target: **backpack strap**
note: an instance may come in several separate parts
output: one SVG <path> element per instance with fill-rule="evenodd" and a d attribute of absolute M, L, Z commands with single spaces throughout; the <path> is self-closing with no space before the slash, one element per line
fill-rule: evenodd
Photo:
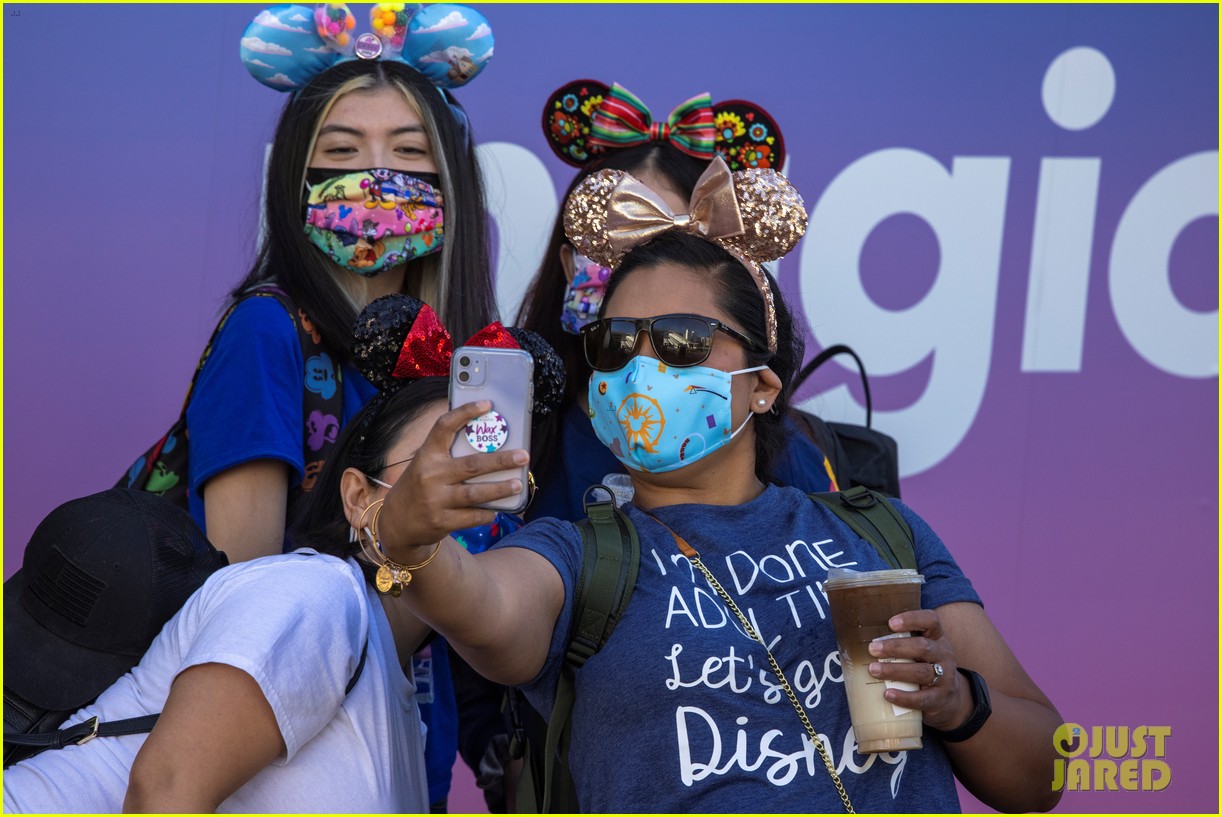
<path fill-rule="evenodd" d="M 584 503 L 587 518 L 577 523 L 583 546 L 583 568 L 577 584 L 570 637 L 548 726 L 545 744 L 541 814 L 557 809 L 576 810 L 576 798 L 568 765 L 568 751 L 571 735 L 571 713 L 574 702 L 575 673 L 605 645 L 625 610 L 636 584 L 640 555 L 639 541 L 635 527 L 627 516 L 615 507 L 613 495 L 605 486 L 592 486 L 606 491 L 609 499 L 590 502 L 588 489 Z M 525 779 L 518 792 L 529 800 L 535 793 L 535 779 Z M 526 811 L 534 810 L 535 803 L 521 803 Z"/>
<path fill-rule="evenodd" d="M 343 420 L 343 391 L 342 370 L 338 360 L 323 346 L 321 337 L 304 311 L 296 306 L 285 291 L 275 286 L 267 285 L 248 291 L 248 295 L 274 297 L 286 311 L 293 323 L 301 349 L 303 362 L 302 381 L 302 445 L 304 476 L 299 488 L 300 493 L 308 493 L 312 488 L 326 461 L 338 443 L 339 430 Z"/>
<path fill-rule="evenodd" d="M 60 749 L 70 745 L 81 745 L 95 738 L 138 734 L 151 732 L 160 717 L 159 713 L 114 721 L 100 722 L 97 716 L 69 727 L 52 732 L 24 734 L 5 732 L 2 738 L 5 744 L 35 748 L 40 751 L 48 749 Z M 368 640 L 366 640 L 359 658 L 358 664 L 345 689 L 345 697 L 351 692 L 362 674 L 367 659 Z"/>
<path fill-rule="evenodd" d="M 884 560 L 894 568 L 917 569 L 914 545 L 914 537 L 908 524 L 884 495 L 860 485 L 846 491 L 808 494 L 810 498 L 826 507 L 852 528 L 857 534 L 870 543 Z"/>
<path fill-rule="evenodd" d="M 63 729 L 48 733 L 20 734 L 4 733 L 4 743 L 13 745 L 37 748 L 41 751 L 47 749 L 60 749 L 69 745 L 81 745 L 95 738 L 144 733 L 151 731 L 158 719 L 159 713 L 133 718 L 101 723 L 96 716 L 85 721 Z"/>
<path fill-rule="evenodd" d="M 864 393 L 866 417 L 865 427 L 870 428 L 872 424 L 872 400 L 867 373 L 860 356 L 850 347 L 844 344 L 836 344 L 821 351 L 801 369 L 790 387 L 790 393 L 796 393 L 799 387 L 809 378 L 811 374 L 828 360 L 843 353 L 852 357 L 858 368 Z"/>

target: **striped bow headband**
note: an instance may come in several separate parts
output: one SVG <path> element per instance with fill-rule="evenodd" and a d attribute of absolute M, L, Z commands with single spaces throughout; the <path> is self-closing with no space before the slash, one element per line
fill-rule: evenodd
<path fill-rule="evenodd" d="M 707 161 L 720 154 L 731 170 L 781 168 L 785 159 L 784 139 L 775 121 L 763 108 L 741 99 L 712 104 L 707 93 L 688 100 L 672 111 L 665 121 L 654 121 L 649 109 L 633 94 L 618 84 L 610 86 L 596 80 L 585 79 L 568 83 L 555 91 L 544 105 L 542 127 L 553 152 L 568 164 L 582 168 L 607 152 L 655 141 L 666 141 L 688 155 Z"/>
<path fill-rule="evenodd" d="M 666 122 L 654 122 L 648 108 L 630 92 L 615 82 L 601 104 L 592 110 L 589 143 L 606 147 L 626 147 L 645 142 L 666 140 L 683 152 L 700 159 L 711 160 L 714 154 L 715 131 L 713 124 L 714 117 L 711 99 L 708 93 L 691 98 L 673 110 Z"/>

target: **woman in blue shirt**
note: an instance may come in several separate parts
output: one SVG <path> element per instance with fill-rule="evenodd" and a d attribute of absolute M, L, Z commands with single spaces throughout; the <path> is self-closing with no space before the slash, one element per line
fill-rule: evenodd
<path fill-rule="evenodd" d="M 368 34 L 356 37 L 356 58 L 340 56 L 338 40 L 321 37 L 306 20 L 319 12 L 304 6 L 278 6 L 261 13 L 242 38 L 244 62 L 255 78 L 280 91 L 295 82 L 276 129 L 268 163 L 262 220 L 263 242 L 248 274 L 229 295 L 238 304 L 222 329 L 198 378 L 186 415 L 190 444 L 189 500 L 192 512 L 211 540 L 235 562 L 282 551 L 290 497 L 310 488 L 323 463 L 311 453 L 356 414 L 375 390 L 351 366 L 351 327 L 360 308 L 382 294 L 405 291 L 431 304 L 456 334 L 473 332 L 495 318 L 482 184 L 466 114 L 432 75 L 380 50 L 391 45 Z M 303 391 L 343 394 L 342 416 L 303 417 Z M 325 350 L 305 360 L 294 322 L 301 321 Z M 254 288 L 271 286 L 285 292 L 298 314 L 290 314 L 275 298 L 246 297 Z M 343 20 L 327 23 L 346 38 Z"/>
<path fill-rule="evenodd" d="M 863 754 L 857 750 L 823 584 L 831 568 L 884 569 L 880 555 L 835 515 L 797 490 L 764 482 L 782 440 L 780 419 L 800 357 L 788 310 L 759 263 L 787 252 L 806 227 L 800 196 L 770 172 L 731 174 L 714 159 L 690 218 L 673 214 L 662 199 L 627 174 L 604 170 L 581 185 L 566 205 L 566 232 L 577 245 L 615 269 L 598 320 L 583 330 L 583 349 L 594 373 L 587 385 L 592 421 L 599 439 L 628 467 L 635 497 L 624 509 L 640 537 L 640 563 L 634 591 L 609 640 L 577 673 L 568 759 L 582 812 L 758 812 L 883 811 L 892 813 L 958 811 L 956 778 L 983 802 L 999 810 L 1048 810 L 1060 799 L 1051 789 L 1054 733 L 1062 719 L 995 630 L 970 583 L 933 530 L 904 504 L 892 502 L 913 531 L 916 564 L 924 578 L 920 608 L 896 614 L 887 626 L 912 637 L 874 641 L 870 677 L 916 685 L 916 690 L 885 689 L 885 701 L 921 712 L 925 736 L 922 750 Z M 549 712 L 567 649 L 583 560 L 581 538 L 574 524 L 548 518 L 531 523 L 485 554 L 471 556 L 445 537 L 445 519 L 476 523 L 488 515 L 472 506 L 513 493 L 513 483 L 463 485 L 463 480 L 526 461 L 526 451 L 501 451 L 457 464 L 448 453 L 455 432 L 488 407 L 468 404 L 444 415 L 387 496 L 375 535 L 390 560 L 415 566 L 404 600 L 479 671 L 503 683 L 522 685 L 536 708 Z"/>

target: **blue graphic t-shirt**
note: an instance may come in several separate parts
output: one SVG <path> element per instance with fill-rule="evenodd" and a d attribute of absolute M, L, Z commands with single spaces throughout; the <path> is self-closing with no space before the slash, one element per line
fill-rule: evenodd
<path fill-rule="evenodd" d="M 628 471 L 596 435 L 588 416 L 575 401 L 562 414 L 556 465 L 541 483 L 526 513 L 531 520 L 549 517 L 572 521 L 584 518 L 582 499 L 587 488 L 603 481 L 608 474 L 624 474 Z M 835 490 L 824 453 L 790 420 L 785 419 L 786 443 L 773 465 L 775 481 L 779 484 L 798 488 L 807 493 Z"/>
<path fill-rule="evenodd" d="M 302 409 L 305 365 L 301 345 L 291 317 L 274 297 L 250 297 L 236 306 L 218 337 L 197 382 L 186 415 L 190 443 L 189 470 L 189 502 L 191 514 L 205 532 L 205 505 L 199 489 L 211 477 L 243 463 L 263 459 L 280 460 L 291 467 L 290 488 L 299 484 L 305 475 L 304 436 Z M 343 428 L 376 392 L 376 388 L 350 365 L 341 367 L 343 395 Z"/>
<path fill-rule="evenodd" d="M 843 807 L 827 771 L 769 666 L 762 646 L 750 639 L 707 581 L 679 553 L 671 535 L 649 516 L 627 505 L 641 540 L 641 566 L 630 604 L 606 646 L 577 674 L 570 762 L 583 812 L 843 812 Z M 863 812 L 956 812 L 960 810 L 949 760 L 940 742 L 927 736 L 923 750 L 869 755 L 856 754 L 835 640 L 822 585 L 830 568 L 887 569 L 875 550 L 830 512 L 795 489 L 769 486 L 754 500 L 742 506 L 679 505 L 656 509 L 652 514 L 688 541 L 768 644 L 828 750 L 856 810 Z M 543 518 L 504 540 L 499 547 L 522 546 L 546 557 L 562 576 L 566 597 L 543 672 L 523 689 L 540 712 L 550 712 L 571 621 L 574 589 L 581 569 L 581 539 L 573 523 Z M 906 506 L 894 502 L 913 529 L 918 566 L 924 577 L 922 607 L 933 608 L 952 602 L 979 602 L 979 597 L 935 533 Z"/>

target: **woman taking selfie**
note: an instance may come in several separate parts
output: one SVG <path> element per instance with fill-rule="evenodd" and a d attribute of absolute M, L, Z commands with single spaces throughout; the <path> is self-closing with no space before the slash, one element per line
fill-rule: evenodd
<path fill-rule="evenodd" d="M 857 753 L 822 583 L 832 565 L 871 571 L 887 567 L 878 553 L 833 514 L 795 489 L 765 484 L 761 477 L 778 446 L 779 420 L 800 348 L 783 301 L 759 264 L 788 252 L 804 231 L 806 216 L 796 191 L 772 171 L 731 172 L 716 159 L 696 186 L 687 216 L 675 215 L 656 194 L 627 174 L 606 170 L 583 181 L 566 203 L 566 230 L 578 251 L 614 269 L 598 321 L 583 329 L 591 420 L 600 439 L 629 469 L 635 497 L 624 509 L 640 538 L 640 568 L 630 600 L 608 642 L 577 674 L 569 761 L 582 811 L 756 812 L 764 802 L 772 812 L 957 811 L 956 778 L 990 807 L 1005 810 L 1049 809 L 1059 797 L 1050 790 L 1057 711 L 1024 671 L 984 612 L 979 598 L 935 532 L 901 502 L 892 503 L 913 531 L 918 570 L 924 577 L 920 608 L 893 617 L 890 628 L 913 636 L 875 643 L 872 677 L 915 684 L 916 691 L 886 690 L 887 701 L 922 712 L 924 749 L 865 755 Z M 442 416 L 388 496 L 373 535 L 392 562 L 419 566 L 402 597 L 480 672 L 503 683 L 522 685 L 537 710 L 549 712 L 564 658 L 582 559 L 582 539 L 573 523 L 539 519 L 486 553 L 471 557 L 444 535 L 451 519 L 477 525 L 489 515 L 474 506 L 517 490 L 513 483 L 463 484 L 471 476 L 512 467 L 525 453 L 506 451 L 452 460 L 448 449 L 456 431 L 487 407 L 468 404 Z"/>

